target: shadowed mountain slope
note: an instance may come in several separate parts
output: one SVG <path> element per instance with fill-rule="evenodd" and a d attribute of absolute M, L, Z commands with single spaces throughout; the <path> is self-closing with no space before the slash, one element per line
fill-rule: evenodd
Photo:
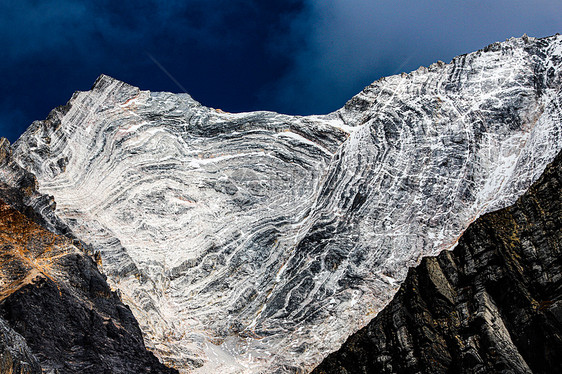
<path fill-rule="evenodd" d="M 467 229 L 452 252 L 446 251 L 435 257 L 424 258 L 419 266 L 410 270 L 405 281 L 391 303 L 365 327 L 350 337 L 338 351 L 329 355 L 312 373 L 320 374 L 419 373 L 562 373 L 562 154 L 559 154 L 541 177 L 513 206 L 482 216 Z"/>
<path fill-rule="evenodd" d="M 128 307 L 123 304 L 117 294 L 111 290 L 92 259 L 85 253 L 83 244 L 77 240 L 48 230 L 46 220 L 54 217 L 48 209 L 53 209 L 52 198 L 40 195 L 35 189 L 35 180 L 33 176 L 12 162 L 9 143 L 4 139 L 0 139 L 0 317 L 0 368 L 2 373 L 82 373 L 173 373 L 177 371 L 165 367 L 145 348 L 142 335 L 137 322 Z"/>

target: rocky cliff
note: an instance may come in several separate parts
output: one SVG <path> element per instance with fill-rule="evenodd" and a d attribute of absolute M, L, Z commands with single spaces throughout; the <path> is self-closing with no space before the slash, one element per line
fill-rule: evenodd
<path fill-rule="evenodd" d="M 110 288 L 82 243 L 74 238 L 50 231 L 45 227 L 58 228 L 53 231 L 68 230 L 54 215 L 52 198 L 42 195 L 35 190 L 36 182 L 33 175 L 19 167 L 12 159 L 10 146 L 5 139 L 0 139 L 0 373 L 59 373 L 173 373 L 177 371 L 165 367 L 145 348 L 141 332 L 131 312 Z"/>
<path fill-rule="evenodd" d="M 537 39 L 525 37 L 494 44 L 482 50 L 403 75 L 382 79 L 365 88 L 340 110 L 325 116 L 295 117 L 266 112 L 231 114 L 203 106 L 185 94 L 151 93 L 102 75 L 89 92 L 77 92 L 65 106 L 55 109 L 45 121 L 36 121 L 15 144 L 14 156 L 18 164 L 37 175 L 40 191 L 56 197 L 56 215 L 77 237 L 100 251 L 104 272 L 137 317 L 149 347 L 162 359 L 183 371 L 238 373 L 303 372 L 311 369 L 388 304 L 411 268 L 423 257 L 453 248 L 468 225 L 482 214 L 511 205 L 538 178 L 562 147 L 561 94 L 562 36 Z"/>
<path fill-rule="evenodd" d="M 391 303 L 365 327 L 350 337 L 340 350 L 330 355 L 315 369 L 314 374 L 391 373 L 562 373 L 562 198 L 562 154 L 559 155 L 537 182 L 512 206 L 483 216 L 471 225 L 463 235 L 454 251 L 423 259 L 419 266 L 410 270 L 405 281 Z"/>
<path fill-rule="evenodd" d="M 24 338 L 10 327 L 7 321 L 0 317 L 0 372 L 7 374 L 30 374 L 41 373 L 41 368 L 40 364 L 27 344 Z"/>

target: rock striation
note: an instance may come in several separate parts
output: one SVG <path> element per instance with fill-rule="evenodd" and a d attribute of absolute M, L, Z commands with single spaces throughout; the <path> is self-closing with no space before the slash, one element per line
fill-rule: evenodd
<path fill-rule="evenodd" d="M 562 232 L 562 152 L 538 180 L 513 206 L 482 216 L 466 230 L 453 252 L 442 252 L 439 256 L 424 258 L 419 266 L 410 270 L 406 279 L 390 304 L 365 327 L 350 337 L 338 351 L 329 355 L 315 370 L 314 374 L 339 373 L 562 373 Z"/>
<path fill-rule="evenodd" d="M 453 248 L 468 225 L 483 214 L 513 204 L 540 175 L 562 147 L 561 92 L 562 36 L 537 39 L 525 37 L 491 45 L 480 51 L 373 83 L 339 110 L 328 115 L 301 117 L 265 112 L 231 114 L 203 106 L 186 94 L 150 93 L 103 75 L 88 92 L 76 92 L 67 104 L 54 110 L 45 121 L 35 121 L 13 147 L 17 163 L 37 176 L 40 192 L 55 196 L 57 215 L 77 237 L 100 251 L 104 271 L 112 287 L 118 289 L 140 323 L 148 345 L 163 361 L 183 371 L 243 373 L 304 372 L 311 369 L 386 306 L 409 271 L 423 257 Z"/>
<path fill-rule="evenodd" d="M 2 373 L 11 374 L 38 374 L 42 373 L 40 364 L 28 346 L 24 338 L 10 327 L 7 321 L 0 317 L 0 369 Z"/>
<path fill-rule="evenodd" d="M 0 372 L 5 373 L 133 373 L 178 373 L 161 364 L 154 355 L 145 348 L 141 331 L 132 313 L 120 300 L 117 293 L 112 291 L 83 244 L 78 239 L 49 231 L 46 227 L 56 228 L 55 232 L 69 229 L 55 217 L 52 197 L 42 195 L 35 190 L 36 184 L 34 176 L 20 167 L 13 161 L 9 143 L 4 139 L 0 139 Z"/>

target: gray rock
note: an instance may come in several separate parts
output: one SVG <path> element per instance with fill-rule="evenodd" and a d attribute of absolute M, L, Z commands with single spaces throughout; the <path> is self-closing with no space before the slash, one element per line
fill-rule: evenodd
<path fill-rule="evenodd" d="M 89 92 L 76 92 L 66 106 L 54 110 L 45 121 L 36 121 L 15 144 L 14 156 L 18 164 L 38 176 L 39 191 L 56 197 L 56 215 L 83 241 L 98 249 L 110 284 L 122 294 L 138 320 L 152 351 L 183 371 L 238 373 L 302 372 L 311 369 L 388 304 L 411 268 L 423 257 L 453 248 L 468 225 L 481 215 L 510 205 L 536 180 L 562 147 L 561 98 L 562 36 L 541 39 L 527 38 L 514 39 L 406 74 L 384 78 L 365 88 L 340 110 L 324 116 L 297 117 L 265 112 L 231 114 L 203 106 L 186 94 L 150 93 L 102 75 Z M 434 281 L 447 299 L 456 297 L 434 268 Z M 406 346 L 413 345 L 403 328 L 400 336 Z M 417 359 L 408 355 L 408 362 L 415 365 Z"/>
<path fill-rule="evenodd" d="M 25 339 L 11 328 L 5 320 L 0 317 L 0 372 L 7 374 L 41 374 L 42 372 L 40 364 L 27 345 Z"/>
<path fill-rule="evenodd" d="M 146 350 L 140 329 L 130 310 L 121 301 L 117 293 L 113 292 L 94 262 L 99 256 L 89 256 L 87 249 L 54 214 L 54 203 L 51 197 L 44 196 L 35 190 L 36 184 L 34 176 L 13 163 L 9 143 L 4 139 L 0 139 L 0 373 L 54 373 L 58 374 L 75 373 L 178 373 L 161 364 L 153 354 Z M 65 231 L 66 235 L 47 230 Z"/>
<path fill-rule="evenodd" d="M 419 266 L 410 270 L 406 280 L 390 304 L 365 327 L 352 335 L 338 351 L 331 354 L 314 370 L 312 374 L 354 373 L 562 373 L 562 276 L 562 193 L 562 152 L 538 180 L 513 206 L 482 216 L 468 228 L 453 251 L 423 259 Z"/>

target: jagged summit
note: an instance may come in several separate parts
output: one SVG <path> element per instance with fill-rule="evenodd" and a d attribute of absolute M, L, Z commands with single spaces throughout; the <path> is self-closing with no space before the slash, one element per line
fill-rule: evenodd
<path fill-rule="evenodd" d="M 514 203 L 561 149 L 561 90 L 562 37 L 555 36 L 542 39 L 518 38 L 412 72 L 382 79 L 365 88 L 341 109 L 326 116 L 290 116 L 267 112 L 228 114 L 201 105 L 187 95 L 145 91 L 102 75 L 90 91 L 76 93 L 65 107 L 47 119 L 36 123 L 15 143 L 14 158 L 38 177 L 40 191 L 55 196 L 58 215 L 80 238 L 101 251 L 104 271 L 135 313 L 152 351 L 184 372 L 195 367 L 202 372 L 248 373 L 301 372 L 312 368 L 390 302 L 409 268 L 423 257 L 453 248 L 466 227 L 481 214 Z"/>
<path fill-rule="evenodd" d="M 119 80 L 108 75 L 102 73 L 97 78 L 92 86 L 91 90 L 98 89 L 102 89 L 108 85 L 112 83 L 117 82 L 126 83 Z"/>

